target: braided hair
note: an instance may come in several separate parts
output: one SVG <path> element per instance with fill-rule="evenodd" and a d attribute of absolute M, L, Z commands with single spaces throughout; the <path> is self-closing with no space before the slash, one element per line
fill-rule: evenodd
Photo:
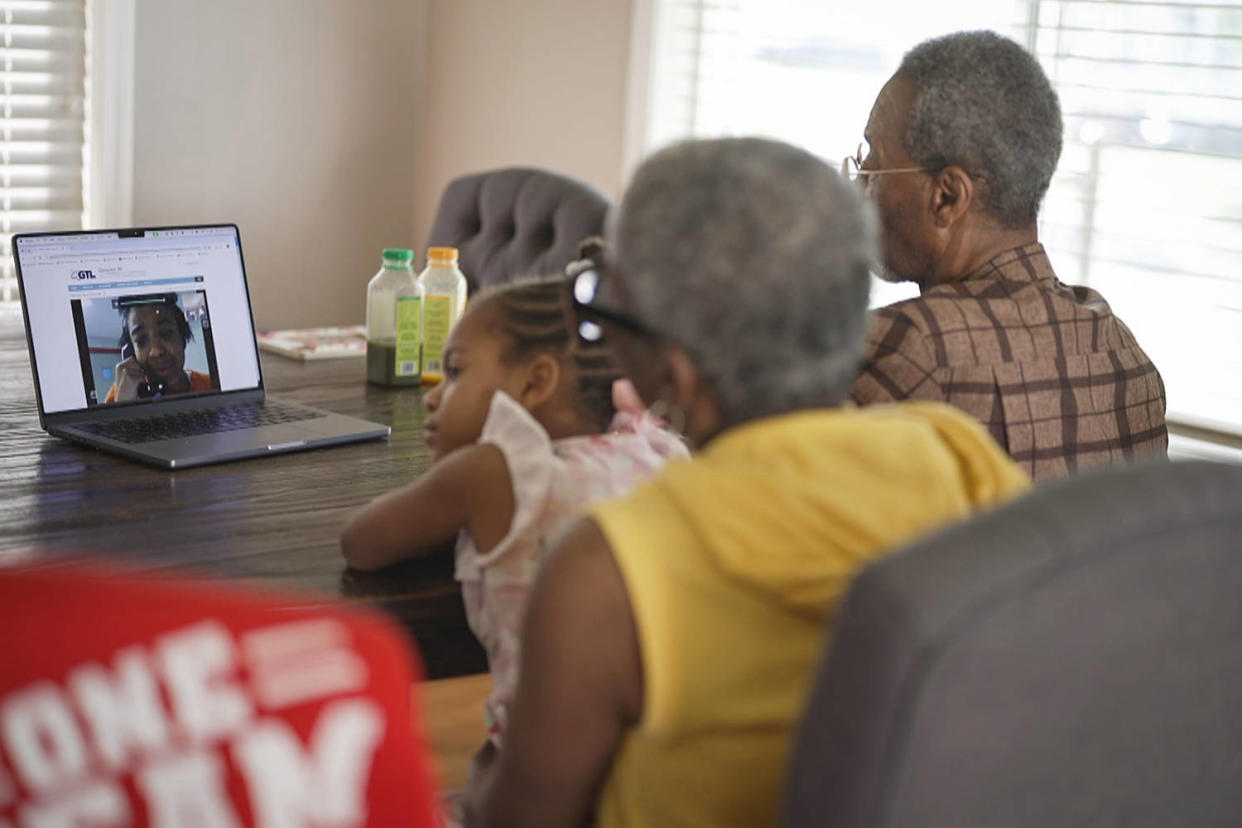
<path fill-rule="evenodd" d="M 509 341 L 502 358 L 507 362 L 521 361 L 541 353 L 553 354 L 565 365 L 571 367 L 576 386 L 577 403 L 582 415 L 602 432 L 607 430 L 616 412 L 612 396 L 612 384 L 622 376 L 611 346 L 606 340 L 588 342 L 579 337 L 571 299 L 571 282 L 568 277 L 558 276 L 528 277 L 482 291 L 473 304 L 486 302 L 498 328 Z"/>

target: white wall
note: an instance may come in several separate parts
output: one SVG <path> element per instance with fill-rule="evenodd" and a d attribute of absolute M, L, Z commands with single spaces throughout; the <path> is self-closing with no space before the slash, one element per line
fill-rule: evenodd
<path fill-rule="evenodd" d="M 135 116 L 133 218 L 136 225 L 234 221 L 240 225 L 255 315 L 260 328 L 362 322 L 365 284 L 378 267 L 382 247 L 412 245 L 419 99 L 426 0 L 137 0 L 135 28 Z"/>
<path fill-rule="evenodd" d="M 590 183 L 615 200 L 621 190 L 631 18 L 634 0 L 429 0 L 423 116 L 420 120 L 415 237 L 424 244 L 441 192 L 454 176 L 504 166 L 534 166 L 550 168 Z"/>
<path fill-rule="evenodd" d="M 423 247 L 443 187 L 457 175 L 508 165 L 542 166 L 580 178 L 616 199 L 621 188 L 631 16 L 633 0 L 136 0 L 133 222 L 143 224 L 237 221 L 241 228 L 254 308 L 260 328 L 352 323 L 363 320 L 365 283 L 379 266 L 379 251 L 386 246 Z"/>

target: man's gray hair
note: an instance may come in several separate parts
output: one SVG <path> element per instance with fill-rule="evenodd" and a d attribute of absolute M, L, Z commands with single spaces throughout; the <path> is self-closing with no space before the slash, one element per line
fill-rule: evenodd
<path fill-rule="evenodd" d="M 755 137 L 687 141 L 659 151 L 640 166 L 626 191 L 612 229 L 620 290 L 606 279 L 600 284 L 608 302 L 623 304 L 656 331 L 683 347 L 716 393 L 726 426 L 792 410 L 838 405 L 847 397 L 859 365 L 875 240 L 874 221 L 858 193 L 817 157 L 790 145 Z"/>
<path fill-rule="evenodd" d="M 903 144 L 919 165 L 935 171 L 954 164 L 985 180 L 982 203 L 1005 228 L 1021 228 L 1034 223 L 1062 149 L 1062 119 L 1058 97 L 1036 59 L 1018 44 L 991 31 L 957 32 L 921 43 L 906 54 L 896 74 L 912 82 L 916 96 Z"/>

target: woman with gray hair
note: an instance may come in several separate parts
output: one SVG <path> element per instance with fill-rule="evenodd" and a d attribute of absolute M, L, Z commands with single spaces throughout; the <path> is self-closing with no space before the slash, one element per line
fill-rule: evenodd
<path fill-rule="evenodd" d="M 563 539 L 543 570 L 531 596 L 523 639 L 523 664 L 506 747 L 492 766 L 476 766 L 466 801 L 470 824 L 561 826 L 595 819 L 603 825 L 773 825 L 789 742 L 825 638 L 825 625 L 852 576 L 869 561 L 927 531 L 1024 490 L 1028 482 L 978 424 L 947 406 L 919 403 L 860 411 L 842 408 L 858 365 L 874 235 L 861 201 L 833 171 L 803 150 L 763 139 L 684 142 L 654 155 L 639 168 L 622 201 L 614 228 L 615 266 L 580 273 L 575 286 L 583 336 L 608 335 L 640 394 L 683 431 L 697 455 L 669 465 L 652 483 L 625 499 L 598 506 Z"/>

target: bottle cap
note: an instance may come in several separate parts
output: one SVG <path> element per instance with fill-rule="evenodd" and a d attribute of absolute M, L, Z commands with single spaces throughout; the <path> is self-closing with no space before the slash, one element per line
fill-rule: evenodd
<path fill-rule="evenodd" d="M 413 260 L 413 252 L 411 249 L 399 248 L 386 248 L 382 250 L 382 255 L 385 260 L 392 260 L 406 262 Z"/>
<path fill-rule="evenodd" d="M 428 260 L 443 263 L 455 263 L 458 259 L 458 249 L 454 247 L 429 247 L 427 254 Z"/>

